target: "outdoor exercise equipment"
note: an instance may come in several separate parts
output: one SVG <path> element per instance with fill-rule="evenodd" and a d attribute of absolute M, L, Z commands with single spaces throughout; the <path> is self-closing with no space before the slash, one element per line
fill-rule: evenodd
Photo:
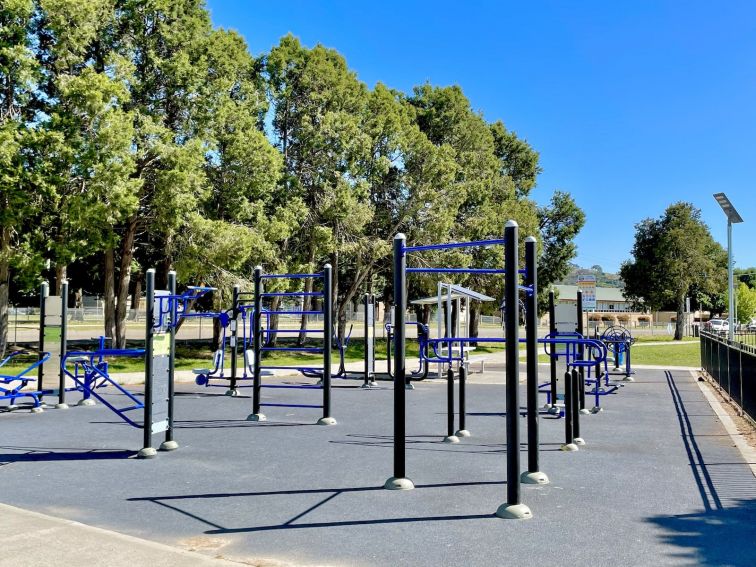
<path fill-rule="evenodd" d="M 35 386 L 38 379 L 28 375 L 49 360 L 51 356 L 51 352 L 40 352 L 36 361 L 29 363 L 20 371 L 13 373 L 5 373 L 3 367 L 14 364 L 19 357 L 23 357 L 33 354 L 27 351 L 20 350 L 12 352 L 0 362 L 0 400 L 10 400 L 9 404 L 5 409 L 11 410 L 16 408 L 16 400 L 22 398 L 30 398 L 33 404 L 31 410 L 35 413 L 42 411 L 42 397 L 45 392 L 38 388 L 25 390 L 29 386 Z"/>
<path fill-rule="evenodd" d="M 613 325 L 604 330 L 599 339 L 606 344 L 613 356 L 614 360 L 614 374 L 624 374 L 624 381 L 633 381 L 632 375 L 634 372 L 631 367 L 631 348 L 635 341 L 630 331 L 625 327 L 618 325 Z M 621 371 L 620 366 L 623 362 L 624 357 L 625 370 Z"/>
<path fill-rule="evenodd" d="M 429 327 L 423 323 L 410 321 L 404 324 L 415 325 L 417 328 L 417 336 L 419 347 L 419 359 L 418 368 L 409 372 L 405 371 L 405 387 L 410 390 L 415 388 L 410 382 L 416 380 L 420 381 L 426 379 L 429 373 L 429 365 L 427 361 L 427 347 L 429 336 Z M 392 345 L 395 339 L 395 324 L 390 322 L 385 324 L 387 344 L 387 372 L 391 380 L 395 378 L 392 368 Z M 391 311 L 395 313 L 395 306 Z"/>
<path fill-rule="evenodd" d="M 504 230 L 504 238 L 468 242 L 424 245 L 407 247 L 404 234 L 397 234 L 394 240 L 394 260 L 393 289 L 396 306 L 395 313 L 394 346 L 394 474 L 386 482 L 384 488 L 405 490 L 414 488 L 414 483 L 406 476 L 406 419 L 405 318 L 407 306 L 406 289 L 406 275 L 415 273 L 438 274 L 492 274 L 504 275 L 506 304 L 513 307 L 507 309 L 505 324 L 505 338 L 456 337 L 456 341 L 471 342 L 506 342 L 506 384 L 507 466 L 507 501 L 498 508 L 496 515 L 503 518 L 531 518 L 532 514 L 529 508 L 521 502 L 520 488 L 519 413 L 519 325 L 518 281 L 520 273 L 525 273 L 527 285 L 531 286 L 532 298 L 536 297 L 536 270 L 518 270 L 518 224 L 514 221 L 508 221 Z M 504 246 L 504 268 L 407 268 L 407 255 L 425 251 L 481 247 L 485 246 Z M 529 467 L 524 477 L 539 483 L 549 482 L 538 466 L 538 415 L 534 406 L 528 408 Z M 528 375 L 529 400 L 534 392 L 537 398 L 537 380 Z M 530 249 L 529 257 L 535 259 L 535 238 L 529 237 L 526 244 Z M 528 342 L 528 355 L 536 355 L 534 333 Z M 428 344 L 448 341 L 442 339 L 428 339 Z M 538 369 L 534 364 L 527 367 Z"/>
<path fill-rule="evenodd" d="M 332 322 L 332 269 L 330 264 L 326 264 L 321 273 L 263 274 L 261 265 L 254 269 L 254 306 L 252 315 L 253 321 L 253 412 L 246 418 L 250 421 L 266 421 L 266 417 L 261 411 L 261 407 L 289 407 L 322 409 L 322 416 L 317 423 L 321 425 L 335 425 L 336 421 L 331 415 L 331 362 L 332 346 L 331 342 Z M 260 390 L 264 388 L 284 389 L 323 390 L 322 404 L 317 405 L 313 404 L 262 403 Z M 281 384 L 262 384 L 262 374 L 264 370 L 277 370 L 277 369 L 313 372 L 321 380 L 321 384 L 307 385 Z M 322 367 L 302 365 L 262 365 L 263 354 L 268 352 L 293 352 L 322 354 Z M 265 298 L 282 297 L 306 297 L 306 296 L 323 298 L 323 310 L 286 309 L 264 310 L 262 304 Z M 322 280 L 322 291 L 272 292 L 265 292 L 263 288 L 263 279 L 305 279 Z M 273 315 L 295 315 L 300 316 L 323 315 L 323 329 L 272 329 L 270 323 Z M 322 338 L 322 346 L 265 346 L 264 341 L 273 333 L 295 333 L 320 334 Z M 263 329 L 262 320 L 264 316 L 267 323 Z"/>

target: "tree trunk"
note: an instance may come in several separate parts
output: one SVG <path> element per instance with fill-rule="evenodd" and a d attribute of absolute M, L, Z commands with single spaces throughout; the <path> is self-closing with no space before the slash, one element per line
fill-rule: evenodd
<path fill-rule="evenodd" d="M 212 319 L 213 323 L 213 332 L 211 349 L 214 352 L 220 349 L 222 346 L 220 343 L 221 333 L 221 329 L 220 320 L 216 317 Z"/>
<path fill-rule="evenodd" d="M 263 336 L 264 339 L 267 335 L 267 342 L 264 346 L 275 347 L 277 343 L 278 333 L 273 332 Z M 279 314 L 272 314 L 267 317 L 270 323 L 271 329 L 274 330 L 278 328 L 279 320 Z M 281 297 L 272 297 L 270 311 L 278 311 L 281 303 Z M 261 319 L 261 325 L 264 328 L 266 318 L 264 315 Z"/>
<path fill-rule="evenodd" d="M 121 249 L 121 258 L 118 281 L 116 292 L 116 317 L 115 321 L 116 333 L 115 338 L 116 348 L 121 349 L 125 348 L 126 342 L 126 326 L 127 306 L 131 276 L 131 265 L 134 253 L 134 244 L 137 228 L 137 217 L 132 217 L 129 221 L 122 240 Z"/>
<path fill-rule="evenodd" d="M 67 277 L 67 264 L 56 264 L 55 269 L 55 282 L 54 295 L 60 295 L 62 288 L 62 283 Z"/>
<path fill-rule="evenodd" d="M 115 254 L 112 247 L 108 247 L 105 251 L 105 257 L 104 268 L 105 272 L 104 289 L 104 335 L 109 338 L 115 337 Z"/>
<path fill-rule="evenodd" d="M 684 332 L 684 318 L 685 298 L 686 297 L 682 296 L 678 298 L 677 313 L 677 318 L 675 327 L 675 331 L 674 340 L 682 340 Z"/>
<path fill-rule="evenodd" d="M 9 290 L 10 268 L 10 230 L 7 226 L 0 229 L 0 358 L 4 358 L 7 345 L 9 326 Z"/>
<path fill-rule="evenodd" d="M 308 265 L 309 273 L 315 272 L 314 262 L 315 258 L 315 248 L 314 243 L 311 242 L 307 267 Z M 312 310 L 313 301 L 311 296 L 304 296 L 302 306 L 303 311 L 307 311 Z M 314 282 L 312 278 L 306 278 L 304 284 L 304 291 L 310 293 L 313 291 L 313 284 Z M 306 343 L 307 337 L 307 333 L 301 332 L 298 336 L 297 346 L 302 346 Z M 307 315 L 301 315 L 300 330 L 305 331 L 307 328 Z"/>
<path fill-rule="evenodd" d="M 479 302 L 475 301 L 470 302 L 468 299 L 469 319 L 470 319 L 469 323 L 468 336 L 477 338 L 479 335 L 479 328 L 481 312 L 481 306 Z M 476 347 L 478 342 L 471 342 L 470 346 Z"/>
<path fill-rule="evenodd" d="M 337 325 L 338 333 L 338 340 L 343 342 L 344 336 L 339 319 L 341 315 L 341 309 L 338 301 L 339 289 L 339 254 L 338 250 L 335 250 L 332 255 L 331 259 L 332 271 L 332 298 L 324 298 L 330 303 L 323 307 L 331 309 L 332 317 L 332 321 L 335 320 L 340 324 Z M 327 330 L 332 336 L 333 332 L 333 329 Z"/>
<path fill-rule="evenodd" d="M 140 273 L 135 276 L 135 280 L 132 292 L 131 308 L 135 313 L 135 319 L 140 306 L 141 301 L 142 287 L 142 280 L 143 274 Z"/>

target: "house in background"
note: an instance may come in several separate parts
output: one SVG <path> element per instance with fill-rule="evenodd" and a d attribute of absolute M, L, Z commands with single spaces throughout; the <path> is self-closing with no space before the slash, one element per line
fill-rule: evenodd
<path fill-rule="evenodd" d="M 630 328 L 647 327 L 651 325 L 654 318 L 647 310 L 634 310 L 631 302 L 624 297 L 622 288 L 614 287 L 596 287 L 596 310 L 587 313 L 587 317 L 589 328 L 599 325 L 603 327 L 614 325 L 620 325 Z M 577 306 L 578 285 L 555 285 L 554 289 L 558 294 L 558 303 Z"/>

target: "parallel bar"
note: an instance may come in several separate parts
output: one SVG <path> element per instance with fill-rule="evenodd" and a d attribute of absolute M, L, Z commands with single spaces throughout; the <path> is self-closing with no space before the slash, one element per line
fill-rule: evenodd
<path fill-rule="evenodd" d="M 300 292 L 267 292 L 260 295 L 263 297 L 303 297 L 307 296 L 322 297 L 324 293 L 320 292 L 307 292 L 304 291 Z"/>
<path fill-rule="evenodd" d="M 471 247 L 479 247 L 493 245 L 505 245 L 505 239 L 492 239 L 490 240 L 485 240 L 462 242 L 426 245 L 421 245 L 403 248 L 404 253 L 432 250 L 436 250 Z"/>
<path fill-rule="evenodd" d="M 504 274 L 505 270 L 489 268 L 407 268 L 405 273 L 453 273 L 490 274 Z"/>
<path fill-rule="evenodd" d="M 306 274 L 308 273 L 299 273 L 295 274 L 261 274 L 261 279 L 294 279 L 315 278 L 319 278 L 323 277 L 323 273 Z"/>

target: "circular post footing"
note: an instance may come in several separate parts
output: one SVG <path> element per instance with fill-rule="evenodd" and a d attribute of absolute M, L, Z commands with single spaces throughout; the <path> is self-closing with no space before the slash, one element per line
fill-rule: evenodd
<path fill-rule="evenodd" d="M 409 478 L 404 478 L 390 477 L 384 484 L 384 488 L 388 490 L 410 490 L 415 488 L 414 484 Z"/>
<path fill-rule="evenodd" d="M 581 415 L 589 415 L 591 412 L 592 411 L 587 408 L 583 408 L 579 410 L 579 411 Z"/>
<path fill-rule="evenodd" d="M 374 386 L 370 383 L 364 383 L 359 387 L 362 389 L 370 389 Z"/>
<path fill-rule="evenodd" d="M 533 516 L 529 507 L 524 504 L 503 504 L 496 510 L 496 516 L 503 519 L 531 519 Z"/>
<path fill-rule="evenodd" d="M 567 444 L 563 444 L 560 448 L 561 451 L 570 452 L 578 451 L 579 450 L 578 446 L 574 443 L 565 443 Z"/>
<path fill-rule="evenodd" d="M 231 397 L 235 397 L 239 396 L 239 392 L 237 389 L 233 389 L 229 388 L 225 393 L 225 395 Z"/>
<path fill-rule="evenodd" d="M 547 475 L 541 471 L 531 472 L 526 471 L 521 474 L 520 480 L 522 484 L 527 484 L 544 485 L 550 482 Z"/>
<path fill-rule="evenodd" d="M 138 452 L 137 457 L 141 459 L 146 459 L 153 458 L 157 456 L 157 450 L 152 447 L 145 447 Z"/>
<path fill-rule="evenodd" d="M 59 403 L 54 406 L 55 409 L 69 409 L 69 405 L 66 403 Z"/>
<path fill-rule="evenodd" d="M 459 443 L 460 439 L 455 435 L 449 435 L 445 437 L 444 436 L 443 442 L 446 443 Z"/>
<path fill-rule="evenodd" d="M 575 437 L 573 441 L 576 445 L 581 446 L 585 445 L 586 443 L 584 439 L 579 437 Z"/>
<path fill-rule="evenodd" d="M 457 431 L 456 430 L 455 435 L 458 437 L 462 438 L 471 437 L 471 433 L 466 429 L 462 429 Z"/>
<path fill-rule="evenodd" d="M 413 384 L 409 383 L 405 385 L 405 389 L 408 390 L 414 390 L 415 388 L 415 386 Z"/>
<path fill-rule="evenodd" d="M 559 407 L 555 405 L 553 405 L 548 409 L 548 413 L 552 415 L 559 415 L 561 411 Z"/>
<path fill-rule="evenodd" d="M 623 379 L 623 381 L 628 382 L 634 382 L 635 380 L 633 377 L 629 376 L 625 376 Z"/>
<path fill-rule="evenodd" d="M 267 421 L 267 417 L 263 414 L 262 413 L 254 414 L 254 413 L 247 416 L 246 421 L 262 422 Z"/>
<path fill-rule="evenodd" d="M 75 405 L 80 406 L 85 406 L 87 407 L 96 405 L 96 402 L 90 398 L 85 398 L 87 399 L 82 399 Z"/>
<path fill-rule="evenodd" d="M 594 406 L 596 407 L 592 408 L 591 412 L 594 414 L 603 412 L 603 408 L 599 406 Z"/>
<path fill-rule="evenodd" d="M 331 417 L 321 417 L 317 422 L 318 425 L 330 426 L 338 424 L 335 418 Z"/>
<path fill-rule="evenodd" d="M 160 445 L 159 450 L 162 451 L 171 451 L 175 450 L 179 448 L 177 441 L 173 440 L 167 440 L 169 441 L 165 441 Z"/>
<path fill-rule="evenodd" d="M 15 404 L 11 404 L 5 407 L 9 411 L 13 411 L 18 409 L 19 407 L 19 406 Z"/>
<path fill-rule="evenodd" d="M 40 413 L 44 412 L 44 410 L 41 406 L 31 407 L 31 413 Z"/>

